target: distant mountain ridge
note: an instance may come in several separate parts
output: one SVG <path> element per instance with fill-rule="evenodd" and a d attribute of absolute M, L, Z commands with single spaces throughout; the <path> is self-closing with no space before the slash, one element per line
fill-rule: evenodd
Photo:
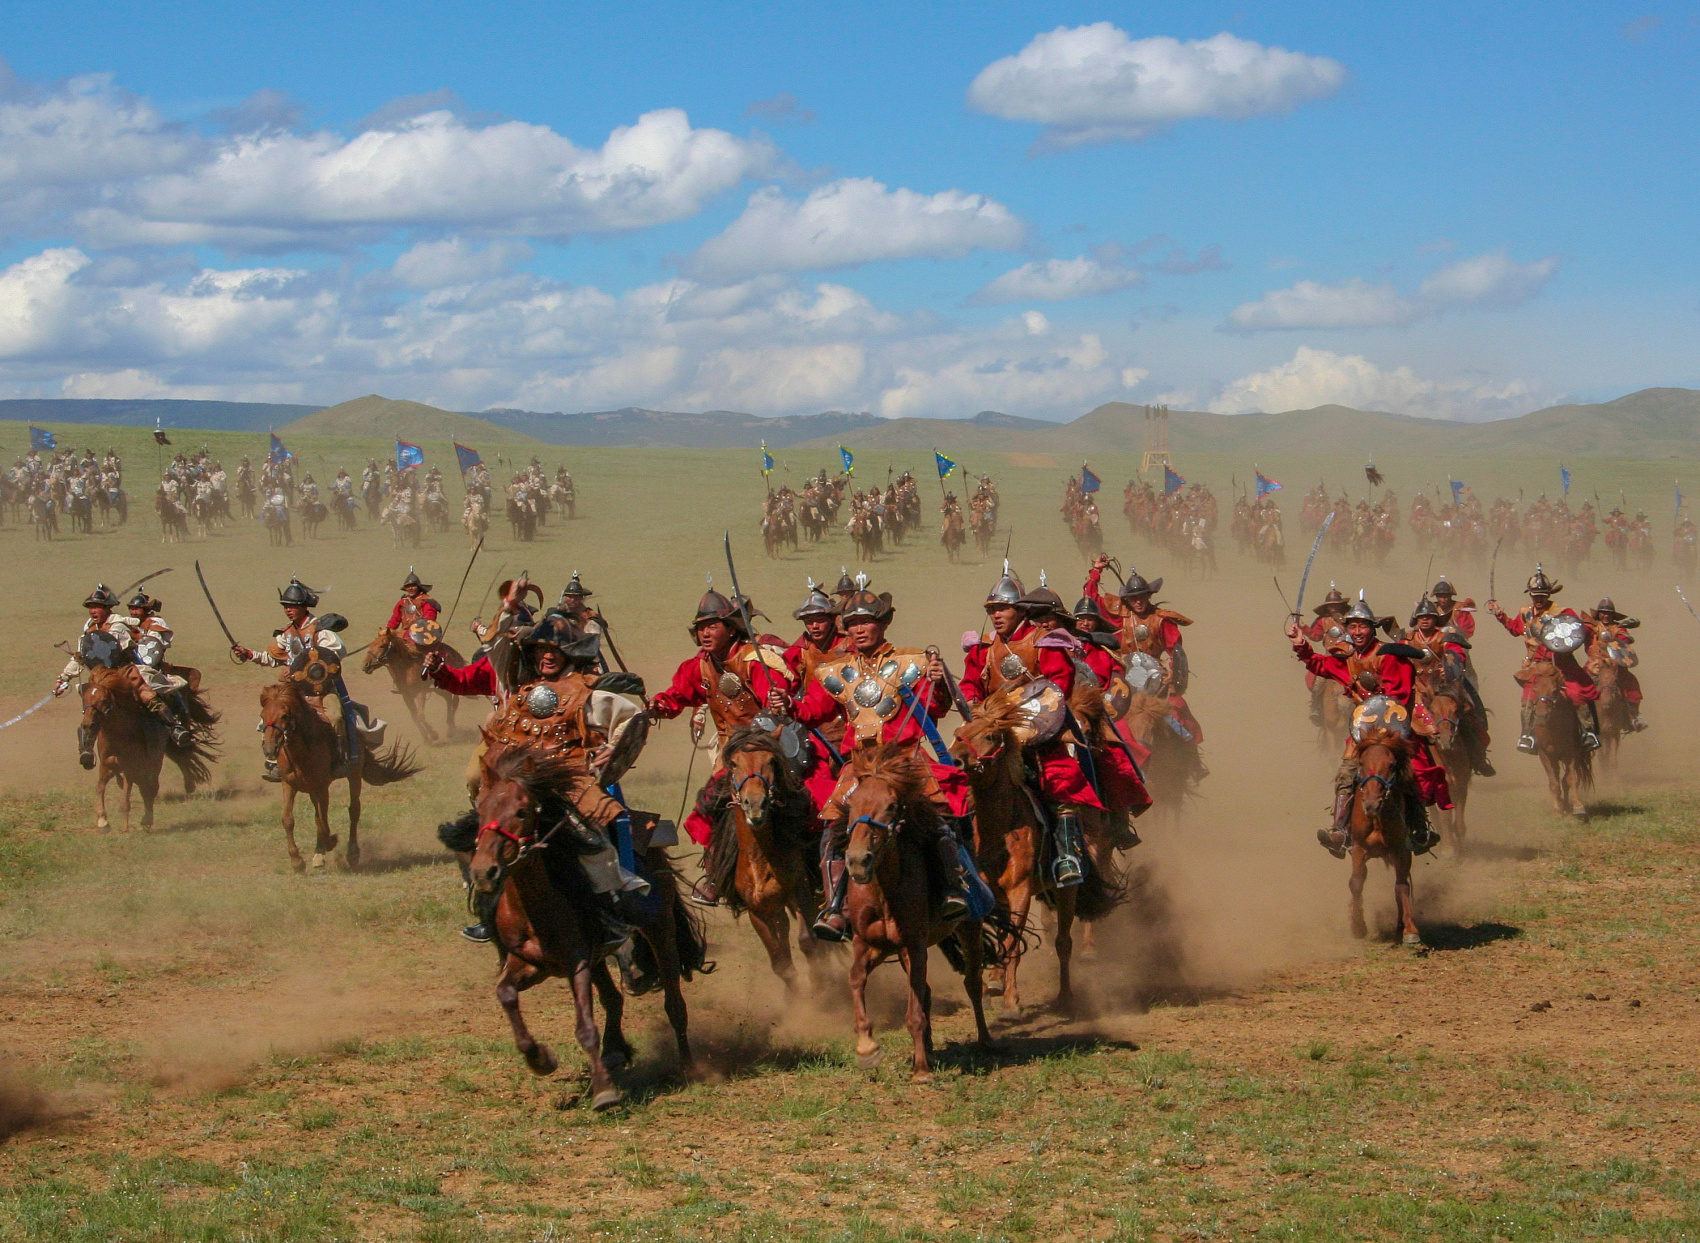
<path fill-rule="evenodd" d="M 504 408 L 481 411 L 477 417 L 553 444 L 605 447 L 677 447 L 720 448 L 753 447 L 764 439 L 770 448 L 781 448 L 805 441 L 835 437 L 885 422 L 872 414 L 832 411 L 811 415 L 768 418 L 745 413 L 719 410 L 693 414 L 628 407 L 617 410 L 581 413 L 542 413 Z"/>
<path fill-rule="evenodd" d="M 178 399 L 0 399 L 0 420 L 154 427 L 156 420 L 169 429 L 244 431 L 263 431 L 284 426 L 321 408 L 315 405 L 213 401 Z"/>

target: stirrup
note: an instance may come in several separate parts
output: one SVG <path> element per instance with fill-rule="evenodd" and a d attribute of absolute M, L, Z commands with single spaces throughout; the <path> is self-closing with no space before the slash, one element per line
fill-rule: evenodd
<path fill-rule="evenodd" d="M 1413 855 L 1420 855 L 1428 853 L 1439 841 L 1439 835 L 1431 825 L 1425 825 L 1410 834 L 1408 840 Z"/>
<path fill-rule="evenodd" d="M 964 890 L 946 891 L 941 900 L 939 912 L 941 920 L 953 920 L 965 916 L 968 912 L 967 894 Z"/>
<path fill-rule="evenodd" d="M 1534 754 L 1537 750 L 1537 745 L 1532 735 L 1528 734 L 1524 734 L 1520 736 L 1516 745 L 1518 751 L 1530 754 Z"/>
<path fill-rule="evenodd" d="M 1642 717 L 1636 715 L 1630 719 L 1629 727 L 1632 732 L 1641 732 L 1647 729 L 1648 725 Z"/>
<path fill-rule="evenodd" d="M 281 776 L 275 762 L 268 761 L 264 765 L 262 773 L 262 780 L 274 783 L 281 783 Z"/>
<path fill-rule="evenodd" d="M 1582 744 L 1585 749 L 1592 751 L 1600 749 L 1603 743 L 1596 732 L 1589 730 L 1583 730 L 1581 737 Z"/>
<path fill-rule="evenodd" d="M 1079 858 L 1071 854 L 1059 854 L 1053 863 L 1052 872 L 1054 883 L 1059 887 L 1069 887 L 1083 883 L 1084 875 Z"/>
<path fill-rule="evenodd" d="M 718 907 L 720 903 L 718 896 L 715 892 L 712 884 L 707 876 L 701 876 L 693 885 L 688 895 L 688 900 L 693 904 L 709 908 Z"/>
<path fill-rule="evenodd" d="M 811 931 L 816 940 L 831 943 L 841 943 L 850 940 L 850 932 L 847 921 L 841 911 L 822 909 L 811 926 Z"/>
<path fill-rule="evenodd" d="M 1492 777 L 1497 775 L 1496 770 L 1489 760 L 1484 756 L 1474 764 L 1473 770 L 1476 775 L 1487 777 Z"/>

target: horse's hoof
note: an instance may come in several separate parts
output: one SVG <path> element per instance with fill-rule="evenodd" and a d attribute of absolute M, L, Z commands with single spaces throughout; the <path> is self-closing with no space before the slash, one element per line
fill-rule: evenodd
<path fill-rule="evenodd" d="M 1362 940 L 1366 938 L 1368 934 L 1367 927 L 1355 926 L 1351 930 L 1351 934 L 1354 939 Z"/>
<path fill-rule="evenodd" d="M 592 1103 L 593 1109 L 600 1112 L 619 1104 L 623 1099 L 623 1093 L 618 1087 L 610 1087 L 594 1095 Z"/>
<path fill-rule="evenodd" d="M 612 1073 L 622 1070 L 630 1064 L 630 1057 L 628 1053 L 618 1050 L 613 1050 L 604 1054 L 601 1059 L 604 1069 Z"/>
<path fill-rule="evenodd" d="M 323 869 L 325 866 L 325 855 L 320 852 L 315 852 L 312 857 L 311 862 L 312 869 Z"/>
<path fill-rule="evenodd" d="M 859 1069 L 866 1071 L 872 1071 L 878 1068 L 883 1059 L 883 1051 L 876 1048 L 873 1052 L 864 1054 L 858 1053 L 857 1058 L 857 1065 Z"/>
<path fill-rule="evenodd" d="M 933 1083 L 935 1079 L 934 1073 L 929 1070 L 917 1070 L 912 1075 L 912 1083 L 918 1085 L 925 1085 Z"/>
<path fill-rule="evenodd" d="M 298 874 L 303 873 L 306 869 L 306 864 L 302 857 L 298 855 L 293 855 L 290 859 L 292 870 Z"/>
<path fill-rule="evenodd" d="M 558 1067 L 558 1060 L 547 1045 L 538 1044 L 524 1055 L 528 1068 L 539 1077 L 545 1077 L 553 1073 Z"/>
<path fill-rule="evenodd" d="M 345 858 L 346 864 L 349 870 L 357 870 L 360 862 L 361 854 L 358 848 L 352 848 L 345 852 Z"/>
<path fill-rule="evenodd" d="M 1405 933 L 1402 937 L 1402 944 L 1406 946 L 1416 946 L 1422 944 L 1421 936 L 1416 933 Z"/>

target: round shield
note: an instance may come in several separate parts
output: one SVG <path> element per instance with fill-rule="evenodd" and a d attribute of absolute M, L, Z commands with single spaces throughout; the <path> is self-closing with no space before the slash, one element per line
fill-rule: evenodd
<path fill-rule="evenodd" d="M 1160 663 L 1155 657 L 1143 652 L 1135 652 L 1126 660 L 1127 682 L 1130 689 L 1133 693 L 1159 694 L 1166 675 Z"/>
<path fill-rule="evenodd" d="M 600 783 L 607 785 L 619 780 L 636 762 L 647 740 L 652 718 L 646 710 L 631 717 L 612 744 L 612 755 L 599 774 Z"/>
<path fill-rule="evenodd" d="M 440 643 L 443 638 L 443 629 L 440 623 L 433 619 L 420 618 L 409 625 L 406 632 L 409 640 L 418 648 L 430 648 Z"/>
<path fill-rule="evenodd" d="M 91 630 L 83 633 L 79 640 L 78 649 L 79 660 L 87 667 L 101 666 L 112 668 L 121 663 L 123 648 L 121 642 L 112 634 L 103 630 Z"/>
<path fill-rule="evenodd" d="M 319 696 L 335 689 L 335 683 L 340 673 L 340 661 L 333 655 L 314 646 L 306 650 L 300 661 L 299 667 L 292 674 L 293 679 L 305 685 L 310 695 Z"/>
<path fill-rule="evenodd" d="M 1404 735 L 1410 733 L 1410 720 L 1408 711 L 1400 704 L 1387 696 L 1375 695 L 1368 698 L 1354 709 L 1351 728 L 1352 739 L 1360 741 L 1374 730 L 1385 729 L 1397 734 Z"/>
<path fill-rule="evenodd" d="M 142 635 L 137 639 L 135 646 L 135 658 L 138 663 L 153 669 L 159 669 L 163 666 L 166 648 L 164 643 L 157 634 L 149 632 Z"/>
<path fill-rule="evenodd" d="M 1025 745 L 1047 743 L 1059 735 L 1068 717 L 1068 704 L 1059 687 L 1048 679 L 1037 678 L 1020 688 L 1015 697 L 1016 705 L 1025 723 L 1014 731 Z"/>
<path fill-rule="evenodd" d="M 1638 663 L 1638 657 L 1632 648 L 1626 645 L 1613 643 L 1607 646 L 1607 654 L 1612 663 L 1623 669 L 1633 669 Z"/>
<path fill-rule="evenodd" d="M 554 715 L 560 707 L 560 696 L 552 687 L 539 684 L 532 687 L 525 695 L 525 703 L 528 711 L 534 718 L 544 718 Z"/>
<path fill-rule="evenodd" d="M 1128 683 L 1121 676 L 1112 676 L 1108 684 L 1103 690 L 1104 704 L 1111 719 L 1118 721 L 1125 717 L 1131 704 L 1132 692 Z"/>
<path fill-rule="evenodd" d="M 1576 617 L 1559 615 L 1547 619 L 1540 628 L 1539 637 L 1542 644 L 1554 653 L 1561 654 L 1573 652 L 1581 648 L 1587 639 L 1585 625 Z"/>

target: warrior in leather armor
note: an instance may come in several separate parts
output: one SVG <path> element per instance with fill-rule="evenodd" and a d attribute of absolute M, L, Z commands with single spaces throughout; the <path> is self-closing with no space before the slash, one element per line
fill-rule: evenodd
<path fill-rule="evenodd" d="M 1640 620 L 1617 611 L 1611 597 L 1604 597 L 1587 618 L 1595 628 L 1587 649 L 1588 655 L 1587 668 L 1590 674 L 1597 677 L 1605 662 L 1618 659 L 1613 652 L 1628 652 L 1635 642 L 1629 631 L 1640 626 Z M 1637 676 L 1620 658 L 1617 685 L 1628 707 L 1630 729 L 1638 733 L 1648 727 L 1640 715 L 1644 695 Z"/>
<path fill-rule="evenodd" d="M 967 890 L 960 845 L 974 842 L 972 792 L 966 776 L 943 750 L 933 723 L 950 711 L 951 698 L 944 679 L 944 666 L 936 650 L 895 649 L 885 638 L 894 610 L 889 593 L 876 595 L 864 589 L 852 595 L 840 614 L 848 636 L 848 651 L 820 663 L 792 713 L 805 726 L 823 727 L 835 720 L 843 722 L 845 748 L 912 742 L 918 747 L 934 744 L 931 754 L 922 749 L 931 776 L 926 791 L 939 816 L 940 832 L 935 840 L 936 860 L 944 891 L 941 918 L 949 919 L 967 913 Z M 822 809 L 821 871 L 825 904 L 812 929 L 817 937 L 829 941 L 846 941 L 850 932 L 842 911 L 846 888 L 845 851 L 849 834 L 845 804 L 855 780 L 851 765 L 846 763 Z M 769 706 L 782 712 L 788 705 L 777 687 Z"/>
<path fill-rule="evenodd" d="M 1341 684 L 1356 703 L 1381 695 L 1402 707 L 1408 720 L 1412 720 L 1416 675 L 1433 657 L 1426 649 L 1403 643 L 1378 642 L 1376 633 L 1390 622 L 1370 609 L 1361 590 L 1358 599 L 1345 616 L 1343 623 L 1351 645 L 1346 656 L 1316 652 L 1296 620 L 1290 620 L 1286 630 L 1295 655 L 1311 672 Z M 1409 739 L 1411 769 L 1416 788 L 1406 790 L 1405 820 L 1410 829 L 1411 849 L 1419 854 L 1431 849 L 1438 838 L 1428 823 L 1425 807 L 1452 808 L 1444 770 L 1434 759 L 1426 737 L 1414 732 Z M 1332 827 L 1318 830 L 1318 839 L 1335 857 L 1344 857 L 1350 841 L 1349 826 L 1353 798 L 1358 782 L 1357 742 L 1349 735 L 1335 782 L 1335 800 Z"/>
<path fill-rule="evenodd" d="M 1418 675 L 1418 694 L 1421 699 L 1431 694 L 1436 676 L 1443 670 L 1448 659 L 1455 661 L 1463 674 L 1459 679 L 1466 695 L 1459 727 L 1460 739 L 1465 745 L 1472 771 L 1479 775 L 1493 776 L 1497 773 L 1486 756 L 1489 743 L 1485 708 L 1468 674 L 1469 641 L 1458 629 L 1446 626 L 1440 604 L 1426 593 L 1416 604 L 1403 641 L 1429 652 L 1433 659 Z"/>
<path fill-rule="evenodd" d="M 411 566 L 402 584 L 400 597 L 394 607 L 387 623 L 387 628 L 405 638 L 410 627 L 419 621 L 436 620 L 440 617 L 440 605 L 430 596 L 431 586 L 423 582 Z"/>
<path fill-rule="evenodd" d="M 171 631 L 155 616 L 153 629 L 146 626 L 148 613 L 144 606 L 142 617 L 117 615 L 120 602 L 116 594 L 100 582 L 82 603 L 87 612 L 76 651 L 54 683 L 53 694 L 61 697 L 87 666 L 100 664 L 123 671 L 124 684 L 149 713 L 153 714 L 180 747 L 193 739 L 186 713 L 173 694 L 188 683 L 166 671 L 162 655 L 171 641 Z M 145 604 L 149 601 L 144 592 L 137 595 Z M 92 760 L 92 752 L 84 752 L 84 760 Z"/>
<path fill-rule="evenodd" d="M 1323 601 L 1314 607 L 1315 619 L 1304 628 L 1305 637 L 1313 642 L 1322 644 L 1326 650 L 1337 648 L 1342 651 L 1348 646 L 1343 625 L 1343 619 L 1351 604 L 1339 590 L 1336 583 L 1331 581 Z M 1321 678 L 1307 670 L 1305 675 L 1307 688 L 1310 693 L 1310 720 L 1313 725 L 1321 729 L 1324 725 L 1323 710 L 1326 695 L 1334 693 L 1332 679 Z"/>
<path fill-rule="evenodd" d="M 1584 747 L 1594 751 L 1600 744 L 1596 703 L 1599 696 L 1598 688 L 1572 652 L 1555 652 L 1542 642 L 1542 629 L 1552 618 L 1571 617 L 1584 628 L 1584 647 L 1593 637 L 1593 626 L 1572 609 L 1559 609 L 1551 598 L 1562 590 L 1562 585 L 1551 580 L 1539 563 L 1524 590 L 1530 597 L 1530 604 L 1513 615 L 1507 615 L 1496 600 L 1488 600 L 1487 607 L 1511 635 L 1524 639 L 1526 654 L 1516 678 L 1522 687 L 1521 724 L 1518 749 L 1530 754 L 1537 750 L 1533 732 L 1537 693 L 1526 673 L 1541 664 L 1553 664 L 1562 675 L 1565 694 L 1576 709 Z"/>
<path fill-rule="evenodd" d="M 794 686 L 805 691 L 817 670 L 824 662 L 851 651 L 849 640 L 840 631 L 841 605 L 825 593 L 810 577 L 807 583 L 807 595 L 792 615 L 803 625 L 803 632 L 783 653 Z M 811 753 L 803 781 L 818 811 L 825 804 L 837 784 L 828 747 L 842 756 L 845 725 L 841 717 L 836 717 L 818 727 L 818 735 L 811 735 L 809 742 Z"/>

